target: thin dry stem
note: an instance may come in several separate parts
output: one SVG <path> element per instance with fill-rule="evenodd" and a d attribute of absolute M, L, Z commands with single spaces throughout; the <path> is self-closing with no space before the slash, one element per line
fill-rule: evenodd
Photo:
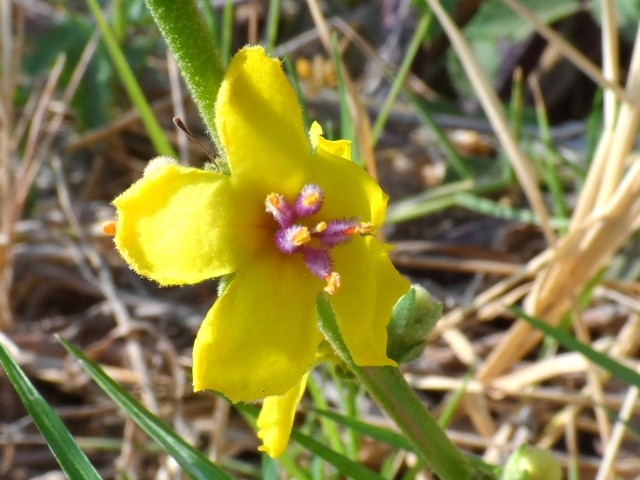
<path fill-rule="evenodd" d="M 600 198 L 607 198 L 607 202 L 589 215 L 579 225 L 574 221 L 568 235 L 560 241 L 553 254 L 553 260 L 546 269 L 538 275 L 534 289 L 525 302 L 525 306 L 529 313 L 552 324 L 557 324 L 560 318 L 571 306 L 572 300 L 625 242 L 633 232 L 632 226 L 638 215 L 637 199 L 640 194 L 640 164 L 634 163 L 620 182 L 621 168 L 625 165 L 640 118 L 640 82 L 638 65 L 640 48 L 636 48 L 630 71 L 627 97 L 632 102 L 623 104 L 612 139 L 602 138 L 611 148 L 608 152 L 602 149 L 602 159 L 607 158 L 607 169 L 603 167 L 604 163 L 596 163 L 597 168 L 602 168 L 605 175 L 600 177 L 602 183 L 593 182 L 594 190 L 598 190 Z M 534 348 L 542 336 L 526 324 L 516 324 L 497 348 L 493 350 L 478 374 L 480 379 L 489 380 Z M 604 192 L 610 192 L 608 198 Z"/>
<path fill-rule="evenodd" d="M 517 0 L 502 0 L 506 5 L 517 13 L 522 18 L 531 24 L 540 35 L 541 35 L 570 61 L 595 82 L 604 88 L 609 89 L 621 100 L 626 98 L 626 93 L 619 84 L 612 82 L 604 76 L 600 69 L 583 54 L 561 36 L 539 19 L 528 9 Z"/>
<path fill-rule="evenodd" d="M 358 146 L 363 159 L 369 173 L 374 179 L 378 179 L 378 172 L 371 140 L 371 126 L 366 110 L 363 106 L 354 84 L 341 58 L 336 59 L 336 61 L 342 62 L 342 75 L 346 88 L 349 108 L 356 131 Z M 328 23 L 322 12 L 317 0 L 306 0 L 315 25 L 319 32 L 322 43 L 328 54 L 332 57 L 332 47 L 331 34 Z"/>
<path fill-rule="evenodd" d="M 619 52 L 619 47 L 617 23 L 617 14 L 614 0 L 601 0 L 602 20 L 602 41 L 603 63 L 603 76 L 613 84 L 618 85 L 620 81 Z M 611 90 L 606 88 L 604 90 L 604 122 L 605 128 L 611 128 L 615 121 L 615 113 L 617 109 L 617 101 L 615 93 Z"/>
<path fill-rule="evenodd" d="M 606 480 L 612 477 L 615 460 L 627 429 L 626 423 L 630 421 L 632 417 L 634 409 L 637 405 L 638 399 L 640 395 L 640 390 L 636 386 L 631 386 L 626 394 L 623 405 L 617 416 L 617 420 L 615 424 L 608 443 L 607 444 L 595 480 Z M 640 374 L 640 366 L 635 370 Z"/>
<path fill-rule="evenodd" d="M 167 51 L 166 55 L 172 103 L 174 116 L 181 118 L 186 118 L 186 114 L 184 102 L 184 96 L 180 77 L 180 73 L 176 62 L 171 52 Z M 190 158 L 189 139 L 187 133 L 181 129 L 177 129 L 177 143 L 179 154 L 180 162 L 186 165 L 190 165 Z"/>
<path fill-rule="evenodd" d="M 600 207 L 606 203 L 617 187 L 626 166 L 627 156 L 635 139 L 640 121 L 640 25 L 638 32 L 631 60 L 626 88 L 628 100 L 622 103 L 616 122 L 614 136 L 609 154 L 609 163 L 604 172 L 603 182 L 599 192 L 597 207 Z"/>
<path fill-rule="evenodd" d="M 512 133 L 503 108 L 494 90 L 485 75 L 458 27 L 455 25 L 438 0 L 425 0 L 438 18 L 441 25 L 447 34 L 476 92 L 486 114 L 515 171 L 524 192 L 533 210 L 540 220 L 542 229 L 549 244 L 553 245 L 556 240 L 556 236 L 550 225 L 548 209 L 545 204 L 537 182 L 538 176 L 527 157 L 518 144 Z"/>
<path fill-rule="evenodd" d="M 83 253 L 88 262 L 96 272 L 100 288 L 104 296 L 108 301 L 119 328 L 125 333 L 125 347 L 128 359 L 134 371 L 138 374 L 142 398 L 146 406 L 153 412 L 158 412 L 158 404 L 151 383 L 151 376 L 147 367 L 142 347 L 139 341 L 131 334 L 134 330 L 133 322 L 126 307 L 118 295 L 115 283 L 107 264 L 91 244 L 71 205 L 71 200 L 63 174 L 60 159 L 54 155 L 52 159 L 52 165 L 56 174 L 56 184 L 60 205 L 70 226 L 80 240 Z"/>
<path fill-rule="evenodd" d="M 589 389 L 593 396 L 594 402 L 594 411 L 599 431 L 600 437 L 604 443 L 609 442 L 611 435 L 611 427 L 605 409 L 601 406 L 604 398 L 603 385 L 604 380 L 591 362 L 587 362 L 586 376 Z M 592 340 L 587 328 L 577 311 L 572 311 L 572 323 L 578 340 L 587 345 L 592 345 Z"/>

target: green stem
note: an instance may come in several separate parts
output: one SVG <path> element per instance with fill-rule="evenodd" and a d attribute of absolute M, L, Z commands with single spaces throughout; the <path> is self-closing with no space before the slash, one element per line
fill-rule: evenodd
<path fill-rule="evenodd" d="M 402 431 L 415 447 L 415 451 L 426 464 L 443 480 L 473 480 L 494 478 L 492 474 L 475 466 L 453 445 L 437 422 L 428 411 L 396 367 L 360 367 L 354 364 L 348 349 L 342 338 L 332 309 L 326 296 L 320 295 L 317 302 L 320 328 L 337 353 L 350 368 L 359 380 L 367 389 L 370 394 Z"/>
<path fill-rule="evenodd" d="M 147 4 L 162 34 L 170 48 L 182 73 L 185 81 L 198 108 L 211 137 L 217 142 L 217 137 L 215 125 L 215 105 L 217 94 L 224 76 L 224 69 L 212 37 L 207 30 L 206 24 L 197 7 L 195 0 L 147 0 Z"/>

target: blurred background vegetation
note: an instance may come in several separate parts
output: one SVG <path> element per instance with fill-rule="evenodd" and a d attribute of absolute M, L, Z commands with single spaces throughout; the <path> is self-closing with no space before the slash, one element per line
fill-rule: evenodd
<path fill-rule="evenodd" d="M 359 478 L 349 461 L 356 461 L 385 478 L 430 478 L 412 453 L 383 435 L 392 426 L 359 388 L 328 368 L 315 373 L 299 419 L 299 432 L 337 451 L 343 464 L 326 458 L 319 446 L 296 440 L 279 464 L 259 456 L 248 410 L 236 409 L 214 394 L 192 394 L 189 376 L 191 348 L 196 329 L 216 294 L 215 281 L 192 287 L 161 289 L 129 271 L 99 226 L 115 214 L 109 202 L 140 176 L 148 159 L 173 150 L 183 163 L 201 167 L 208 158 L 171 120 L 179 115 L 207 150 L 214 149 L 143 0 L 115 0 L 99 4 L 110 31 L 99 26 L 90 1 L 0 0 L 0 339 L 67 426 L 103 478 L 184 478 L 177 464 L 116 407 L 68 354 L 55 335 L 78 347 L 185 439 L 238 478 Z M 538 213 L 534 211 L 460 57 L 426 3 L 411 0 L 321 1 L 200 0 L 199 5 L 224 61 L 246 43 L 261 43 L 282 58 L 305 103 L 304 119 L 317 119 L 331 136 L 353 139 L 358 157 L 391 196 L 386 235 L 397 246 L 393 257 L 399 269 L 442 301 L 448 316 L 431 337 L 424 354 L 403 368 L 411 383 L 442 420 L 457 445 L 498 465 L 522 441 L 552 449 L 571 478 L 638 478 L 640 467 L 636 399 L 610 462 L 603 467 L 614 423 L 633 388 L 548 339 L 525 357 L 505 357 L 500 375 L 485 383 L 472 376 L 507 337 L 518 314 L 505 306 L 518 305 L 533 283 L 534 259 L 550 245 Z M 500 0 L 441 1 L 462 31 L 506 111 L 511 134 L 526 153 L 556 234 L 566 234 L 607 122 L 606 95 L 611 92 L 522 15 Z M 560 331 L 567 331 L 579 317 L 583 342 L 637 369 L 639 269 L 636 227 L 629 224 L 623 242 L 572 295 L 571 314 L 559 316 Z M 594 65 L 617 63 L 614 83 L 625 84 L 640 19 L 639 1 L 521 0 L 542 24 L 551 28 Z M 0 477 L 9 479 L 64 478 L 45 441 L 37 431 L 8 379 L 0 376 Z M 603 34 L 603 5 L 615 12 L 614 33 Z M 461 399 L 464 391 L 483 395 L 478 414 Z M 483 297 L 483 291 L 513 280 L 498 296 Z M 379 429 L 367 434 L 349 422 L 355 418 Z M 616 38 L 615 49 L 603 46 L 602 38 Z M 330 409 L 340 414 L 334 419 L 317 411 Z M 113 37 L 116 54 L 103 40 Z"/>

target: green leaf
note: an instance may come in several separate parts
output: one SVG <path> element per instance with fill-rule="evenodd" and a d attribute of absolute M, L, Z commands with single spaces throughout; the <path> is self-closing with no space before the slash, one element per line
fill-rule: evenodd
<path fill-rule="evenodd" d="M 471 21 L 467 25 L 464 30 L 471 43 L 482 38 L 494 42 L 501 39 L 509 39 L 515 41 L 522 40 L 533 32 L 533 27 L 516 13 L 501 1 L 483 2 Z M 522 0 L 522 4 L 536 15 L 543 23 L 549 24 L 573 14 L 582 8 L 580 2 L 556 0 Z"/>
<path fill-rule="evenodd" d="M 599 352 L 587 345 L 579 341 L 569 334 L 534 317 L 528 315 L 518 308 L 512 308 L 511 310 L 541 332 L 557 341 L 561 345 L 566 348 L 573 351 L 577 351 L 596 364 L 608 371 L 614 376 L 629 384 L 640 388 L 640 374 L 618 362 L 605 354 Z"/>
<path fill-rule="evenodd" d="M 101 477 L 89 461 L 84 453 L 79 447 L 62 421 L 53 409 L 39 393 L 3 345 L 0 342 L 0 361 L 8 377 L 37 427 L 46 440 L 48 445 L 66 476 L 72 479 L 100 479 Z"/>
<path fill-rule="evenodd" d="M 233 477 L 216 465 L 208 460 L 202 453 L 187 443 L 167 425 L 144 407 L 130 394 L 114 381 L 94 362 L 89 359 L 78 349 L 61 338 L 61 342 L 70 354 L 80 361 L 82 367 L 112 400 L 143 430 L 167 452 L 188 474 L 197 479 L 231 480 Z"/>

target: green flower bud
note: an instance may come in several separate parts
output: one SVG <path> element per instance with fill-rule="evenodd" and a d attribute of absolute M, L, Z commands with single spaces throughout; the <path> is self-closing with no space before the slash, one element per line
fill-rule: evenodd
<path fill-rule="evenodd" d="M 550 451 L 543 449 L 527 445 L 522 445 L 511 454 L 504 468 L 502 476 L 502 480 L 562 480 L 562 471 L 560 463 Z"/>
<path fill-rule="evenodd" d="M 390 322 L 387 327 L 388 336 L 387 355 L 398 363 L 404 363 L 416 359 L 422 352 L 426 344 L 427 337 L 442 314 L 442 304 L 433 300 L 428 291 L 419 285 L 413 285 L 407 294 L 400 298 L 394 306 Z"/>

